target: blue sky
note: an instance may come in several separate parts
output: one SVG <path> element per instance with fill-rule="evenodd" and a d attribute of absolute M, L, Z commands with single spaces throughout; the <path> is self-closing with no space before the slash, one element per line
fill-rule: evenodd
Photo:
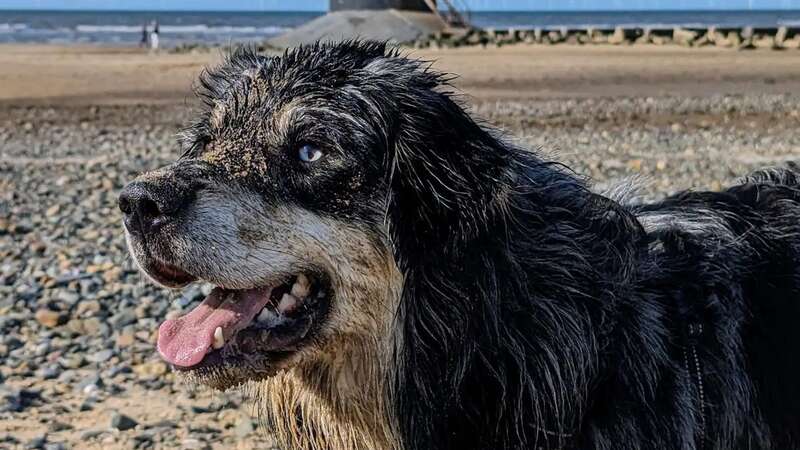
<path fill-rule="evenodd" d="M 462 0 L 472 11 L 489 10 L 632 10 L 643 9 L 666 10 L 699 9 L 800 9 L 800 0 Z M 328 0 L 0 0 L 0 9 L 49 9 L 156 10 L 295 10 L 318 11 L 327 9 Z"/>

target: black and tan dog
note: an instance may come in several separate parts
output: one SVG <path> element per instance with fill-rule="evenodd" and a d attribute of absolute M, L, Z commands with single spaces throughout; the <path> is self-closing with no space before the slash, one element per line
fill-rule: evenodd
<path fill-rule="evenodd" d="M 501 140 L 493 131 L 477 124 L 454 100 L 445 76 L 378 43 L 349 42 L 302 47 L 273 58 L 242 49 L 200 79 L 206 110 L 182 136 L 184 155 L 171 165 L 137 178 L 119 196 L 131 250 L 141 268 L 156 282 L 177 288 L 200 279 L 218 286 L 200 306 L 184 316 L 161 324 L 157 351 L 190 380 L 223 389 L 242 385 L 255 392 L 270 427 L 286 448 L 344 449 L 664 449 L 799 448 L 800 428 L 800 173 L 793 167 L 756 172 L 723 192 L 683 193 L 653 204 L 634 204 L 593 193 L 582 180 L 560 166 Z"/>

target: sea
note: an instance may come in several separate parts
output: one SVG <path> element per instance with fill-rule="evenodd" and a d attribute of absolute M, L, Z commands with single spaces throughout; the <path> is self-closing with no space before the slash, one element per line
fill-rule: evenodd
<path fill-rule="evenodd" d="M 133 12 L 103 11 L 28 11 L 0 10 L 0 43 L 43 43 L 66 44 L 137 45 L 141 39 L 143 26 L 158 21 L 160 41 L 166 47 L 187 43 L 198 43 L 211 45 L 263 40 L 287 31 L 319 16 L 323 12 L 191 12 L 139 11 Z M 478 27 L 507 28 L 612 28 L 618 26 L 668 28 L 676 26 L 693 27 L 705 27 L 713 25 L 720 27 L 752 27 L 800 26 L 800 11 L 624 11 L 602 12 L 472 12 L 467 15 L 471 23 Z"/>

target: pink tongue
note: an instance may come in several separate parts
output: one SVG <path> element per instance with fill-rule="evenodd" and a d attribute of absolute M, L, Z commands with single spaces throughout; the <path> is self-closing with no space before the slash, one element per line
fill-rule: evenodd
<path fill-rule="evenodd" d="M 248 326 L 269 300 L 271 288 L 260 288 L 237 291 L 231 291 L 215 288 L 203 302 L 189 313 L 176 319 L 166 320 L 159 328 L 157 347 L 159 353 L 168 362 L 179 367 L 190 367 L 199 364 L 212 347 L 215 329 L 220 326 L 226 341 L 242 329 Z"/>

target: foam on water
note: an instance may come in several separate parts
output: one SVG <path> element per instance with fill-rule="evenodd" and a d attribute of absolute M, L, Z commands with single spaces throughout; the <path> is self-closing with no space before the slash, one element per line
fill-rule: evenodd
<path fill-rule="evenodd" d="M 263 41 L 317 17 L 323 13 L 289 12 L 109 12 L 77 11 L 73 12 L 51 11 L 0 11 L 0 42 L 36 42 L 85 43 L 135 45 L 139 42 L 143 25 L 158 19 L 160 26 L 160 40 L 165 47 L 187 42 L 218 44 L 251 41 Z M 610 12 L 480 12 L 468 14 L 473 24 L 482 27 L 526 29 L 538 28 L 555 29 L 612 29 L 618 26 L 657 29 L 669 29 L 675 27 L 704 28 L 709 26 L 728 27 L 766 27 L 787 26 L 800 27 L 800 11 L 614 11 Z"/>

